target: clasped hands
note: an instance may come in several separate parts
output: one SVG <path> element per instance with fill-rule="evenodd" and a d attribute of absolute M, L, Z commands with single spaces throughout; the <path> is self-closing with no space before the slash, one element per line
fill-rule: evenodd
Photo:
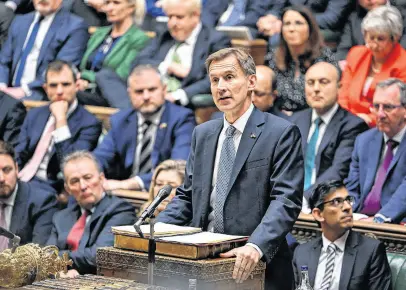
<path fill-rule="evenodd" d="M 220 254 L 220 257 L 227 258 L 236 257 L 236 260 L 233 272 L 233 279 L 238 283 L 243 283 L 249 276 L 256 266 L 260 259 L 260 253 L 253 247 L 249 245 L 246 245 L 241 247 L 233 249 L 225 253 Z"/>

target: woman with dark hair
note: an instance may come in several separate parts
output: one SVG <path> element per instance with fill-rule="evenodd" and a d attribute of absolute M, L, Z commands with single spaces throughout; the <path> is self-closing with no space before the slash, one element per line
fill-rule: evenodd
<path fill-rule="evenodd" d="M 304 94 L 304 76 L 308 68 L 316 62 L 328 62 L 337 65 L 334 54 L 325 46 L 318 26 L 310 10 L 303 6 L 293 6 L 285 9 L 282 14 L 282 30 L 280 44 L 276 49 L 271 50 L 267 57 L 270 67 L 275 71 L 278 90 L 278 97 L 275 105 L 289 116 L 292 112 L 304 109 L 308 107 Z"/>

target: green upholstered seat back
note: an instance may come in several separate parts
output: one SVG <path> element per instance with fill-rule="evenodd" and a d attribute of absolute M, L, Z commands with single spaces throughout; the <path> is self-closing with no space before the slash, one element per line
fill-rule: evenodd
<path fill-rule="evenodd" d="M 392 275 L 393 289 L 394 290 L 406 290 L 406 255 L 391 253 L 387 253 L 388 260 L 390 265 Z"/>

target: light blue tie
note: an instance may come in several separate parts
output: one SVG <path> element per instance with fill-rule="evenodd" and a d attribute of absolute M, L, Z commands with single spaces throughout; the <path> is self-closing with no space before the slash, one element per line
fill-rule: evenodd
<path fill-rule="evenodd" d="M 214 232 L 220 233 L 224 233 L 224 228 L 223 215 L 224 205 L 227 195 L 228 187 L 235 158 L 236 152 L 233 139 L 236 129 L 235 127 L 229 126 L 226 131 L 226 137 L 222 146 L 219 162 L 217 174 L 217 178 L 215 188 L 214 222 Z"/>
<path fill-rule="evenodd" d="M 25 47 L 22 52 L 22 56 L 21 56 L 19 65 L 17 69 L 16 75 L 14 83 L 14 87 L 20 87 L 21 85 L 21 80 L 24 71 L 27 58 L 33 47 L 39 30 L 40 25 L 41 21 L 45 18 L 41 15 L 38 20 L 34 25 L 28 40 Z"/>
<path fill-rule="evenodd" d="M 306 190 L 311 187 L 312 183 L 312 175 L 313 169 L 315 165 L 316 150 L 316 146 L 319 135 L 319 131 L 320 125 L 322 122 L 321 118 L 318 118 L 314 121 L 315 125 L 315 129 L 307 145 L 306 151 L 305 166 L 305 175 L 304 190 Z"/>
<path fill-rule="evenodd" d="M 245 16 L 245 12 L 246 0 L 234 0 L 234 5 L 233 9 L 230 14 L 230 15 L 226 21 L 221 25 L 226 26 L 234 26 L 238 24 L 239 24 L 240 21 L 244 20 Z"/>

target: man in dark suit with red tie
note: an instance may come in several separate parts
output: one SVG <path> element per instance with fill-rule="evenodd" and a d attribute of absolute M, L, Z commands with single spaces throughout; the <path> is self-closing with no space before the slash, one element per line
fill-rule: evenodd
<path fill-rule="evenodd" d="M 56 245 L 60 250 L 60 254 L 67 253 L 69 257 L 73 262 L 73 266 L 69 270 L 67 276 L 74 277 L 80 274 L 96 273 L 96 252 L 97 248 L 107 246 L 113 246 L 113 235 L 111 231 L 112 226 L 133 224 L 135 220 L 135 210 L 131 204 L 117 197 L 106 194 L 102 185 L 105 179 L 95 158 L 92 154 L 86 151 L 78 151 L 66 156 L 62 165 L 65 181 L 65 189 L 77 201 L 55 215 L 54 214 L 52 231 L 47 243 L 49 245 Z"/>
<path fill-rule="evenodd" d="M 346 180 L 346 186 L 350 194 L 355 198 L 354 211 L 370 216 L 366 221 L 372 221 L 378 223 L 399 223 L 406 218 L 406 194 L 406 141 L 404 137 L 406 130 L 406 84 L 399 79 L 391 78 L 378 83 L 374 96 L 372 111 L 376 114 L 377 127 L 367 131 L 357 137 L 352 157 L 349 174 Z"/>

